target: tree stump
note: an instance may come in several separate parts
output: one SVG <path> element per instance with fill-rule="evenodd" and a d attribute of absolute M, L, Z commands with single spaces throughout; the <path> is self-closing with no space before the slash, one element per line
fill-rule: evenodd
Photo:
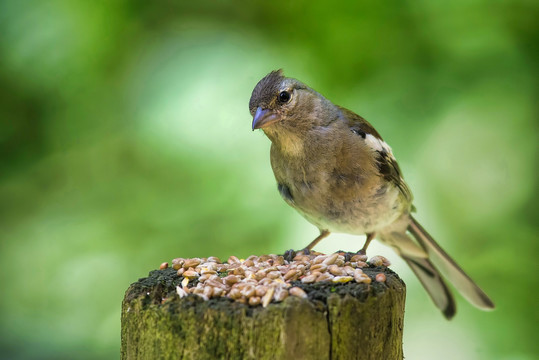
<path fill-rule="evenodd" d="M 174 269 L 155 270 L 129 287 L 122 304 L 122 332 L 121 356 L 122 360 L 143 359 L 310 359 L 403 359 L 402 340 L 405 297 L 405 284 L 395 273 L 386 267 L 371 266 L 362 270 L 374 279 L 376 274 L 383 273 L 386 278 L 385 282 L 374 281 L 370 284 L 349 282 L 345 283 L 320 282 L 311 284 L 294 281 L 291 285 L 303 288 L 308 298 L 289 296 L 282 302 L 270 304 L 266 307 L 248 305 L 223 297 L 206 300 L 196 295 L 189 295 L 181 299 L 175 291 L 182 279 Z"/>

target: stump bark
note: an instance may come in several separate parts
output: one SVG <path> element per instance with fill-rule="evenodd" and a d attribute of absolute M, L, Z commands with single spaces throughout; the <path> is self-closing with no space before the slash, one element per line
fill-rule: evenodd
<path fill-rule="evenodd" d="M 292 283 L 308 293 L 308 298 L 289 297 L 279 303 L 272 303 L 266 307 L 246 305 L 226 298 L 204 300 L 194 294 L 180 299 L 175 290 L 181 279 L 173 269 L 158 270 L 128 287 L 122 305 L 122 331 L 121 358 L 125 360 L 138 359 L 273 359 L 373 359 L 403 359 L 402 340 L 405 297 L 405 284 L 394 272 L 384 267 L 372 267 L 363 270 L 368 274 L 374 275 L 383 272 L 386 276 L 386 282 L 373 282 L 369 284 L 350 283 L 340 284 L 325 282 L 304 285 L 299 281 Z"/>

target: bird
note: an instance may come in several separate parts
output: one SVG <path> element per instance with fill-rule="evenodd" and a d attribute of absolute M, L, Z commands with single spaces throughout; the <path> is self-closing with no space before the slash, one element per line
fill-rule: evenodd
<path fill-rule="evenodd" d="M 303 250 L 306 254 L 331 233 L 343 233 L 355 235 L 366 235 L 365 243 L 357 253 L 365 254 L 370 243 L 375 238 L 394 249 L 404 260 L 419 280 L 436 306 L 448 320 L 456 314 L 456 304 L 452 293 L 442 275 L 450 281 L 460 294 L 474 306 L 483 310 L 492 310 L 496 306 L 488 296 L 435 241 L 414 217 L 413 197 L 390 147 L 367 120 L 348 109 L 334 104 L 322 95 L 298 80 L 284 76 L 281 69 L 270 72 L 257 83 L 252 92 L 249 103 L 249 110 L 252 117 L 252 130 L 261 129 L 271 142 L 270 161 L 279 192 L 284 201 L 320 230 L 320 234 Z"/>

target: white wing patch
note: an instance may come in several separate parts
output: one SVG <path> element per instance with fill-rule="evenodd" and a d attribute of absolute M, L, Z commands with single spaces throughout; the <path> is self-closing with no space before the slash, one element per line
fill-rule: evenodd
<path fill-rule="evenodd" d="M 386 143 L 383 140 L 379 139 L 371 134 L 367 134 L 365 138 L 365 143 L 371 148 L 376 151 L 384 152 L 391 155 L 392 157 L 392 150 L 390 146 Z"/>

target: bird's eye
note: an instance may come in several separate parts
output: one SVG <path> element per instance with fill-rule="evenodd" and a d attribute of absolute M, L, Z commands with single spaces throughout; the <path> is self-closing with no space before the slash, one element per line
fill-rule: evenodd
<path fill-rule="evenodd" d="M 287 91 L 281 91 L 278 96 L 279 102 L 283 103 L 287 103 L 290 100 L 291 96 L 289 92 Z"/>

